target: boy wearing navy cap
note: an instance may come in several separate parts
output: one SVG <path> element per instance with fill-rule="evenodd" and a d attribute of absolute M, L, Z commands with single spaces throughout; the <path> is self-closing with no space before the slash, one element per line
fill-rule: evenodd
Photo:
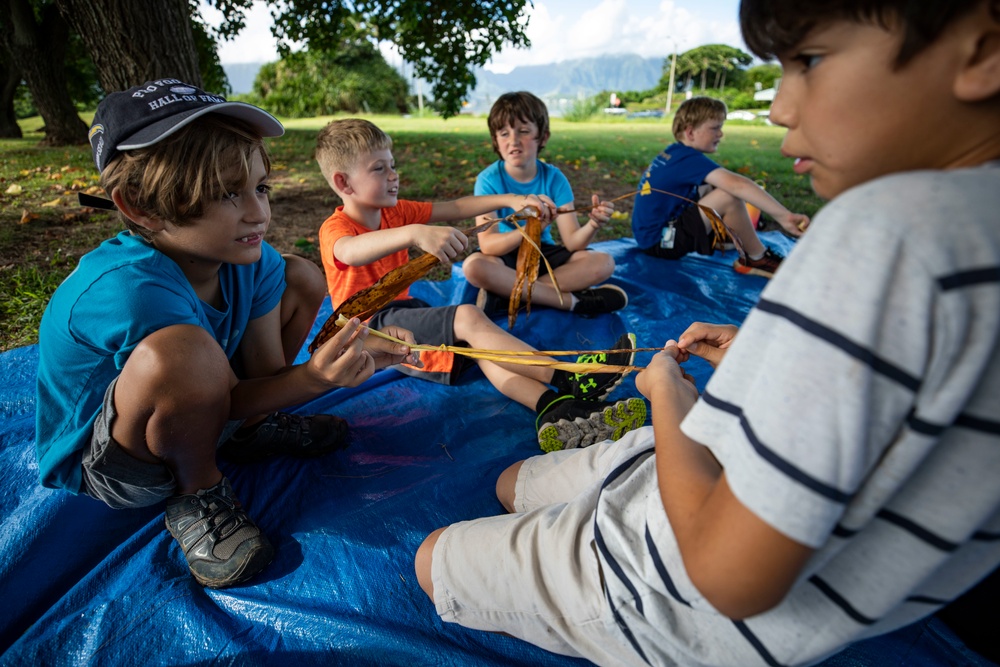
<path fill-rule="evenodd" d="M 313 323 L 326 289 L 321 270 L 302 258 L 280 255 L 263 240 L 270 221 L 268 174 L 271 166 L 262 138 L 283 135 L 283 125 L 262 109 L 213 95 L 175 79 L 162 79 L 108 95 L 99 105 L 89 136 L 100 179 L 127 229 L 86 255 L 50 300 L 40 327 L 36 448 L 42 485 L 93 496 L 114 508 L 144 507 L 166 500 L 166 528 L 180 544 L 192 574 L 201 585 L 220 588 L 247 580 L 271 562 L 273 547 L 243 509 L 216 463 L 216 453 L 238 462 L 258 461 L 276 455 L 310 457 L 341 449 L 347 442 L 347 423 L 332 415 L 301 416 L 276 412 L 340 386 L 356 386 L 380 367 L 413 359 L 407 347 L 370 339 L 354 320 L 303 364 L 291 365 Z"/>

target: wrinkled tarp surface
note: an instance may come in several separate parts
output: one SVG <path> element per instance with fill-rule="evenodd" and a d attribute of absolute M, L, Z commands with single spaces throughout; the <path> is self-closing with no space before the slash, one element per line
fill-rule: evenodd
<path fill-rule="evenodd" d="M 415 580 L 411 558 L 423 538 L 434 529 L 461 520 L 501 513 L 493 488 L 499 473 L 513 462 L 538 453 L 532 412 L 495 392 L 477 369 L 468 371 L 458 386 L 446 387 L 408 377 L 389 368 L 357 388 L 336 390 L 295 410 L 302 413 L 329 412 L 349 420 L 352 444 L 346 451 L 315 460 L 280 459 L 243 466 L 220 464 L 246 508 L 276 546 L 276 560 L 249 585 L 218 591 L 201 588 L 189 574 L 178 546 L 164 529 L 162 509 L 114 511 L 86 497 L 40 487 L 34 453 L 36 346 L 0 353 L 0 663 L 6 665 L 439 665 L 530 666 L 587 664 L 545 652 L 513 638 L 466 630 L 440 621 Z M 637 333 L 639 347 L 653 347 L 678 336 L 692 320 L 740 323 L 767 281 L 738 275 L 730 269 L 736 253 L 668 262 L 643 256 L 630 238 L 598 245 L 618 260 L 613 282 L 627 289 L 631 302 L 623 312 L 587 319 L 540 307 L 519 317 L 514 333 L 539 349 L 595 349 L 609 347 L 621 332 Z M 826 665 L 918 665 L 983 664 L 939 621 L 929 621 L 853 646 Z M 417 283 L 412 293 L 436 305 L 474 301 L 475 294 L 456 266 L 449 281 Z M 712 370 L 706 363 L 693 360 L 687 367 L 702 389 Z M 776 233 L 764 235 L 769 244 L 788 250 L 793 243 Z M 631 376 L 611 396 L 637 395 Z M 313 333 L 331 311 L 327 299 Z M 647 364 L 651 353 L 639 353 L 636 365 Z M 490 545 L 483 545 L 482 558 L 491 558 Z"/>

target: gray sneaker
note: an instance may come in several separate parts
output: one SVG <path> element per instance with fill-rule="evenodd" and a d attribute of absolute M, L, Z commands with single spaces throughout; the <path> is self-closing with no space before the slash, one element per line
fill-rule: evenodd
<path fill-rule="evenodd" d="M 179 543 L 194 577 L 201 585 L 212 588 L 222 588 L 243 582 L 260 572 L 272 560 L 274 553 L 273 547 L 257 526 L 251 521 L 234 495 L 228 479 L 224 477 L 216 486 L 191 494 L 179 495 L 168 499 L 165 512 L 165 520 L 168 531 Z"/>
<path fill-rule="evenodd" d="M 618 440 L 626 433 L 644 425 L 647 413 L 646 402 L 640 398 L 623 399 L 615 403 L 577 399 L 568 396 L 559 398 L 536 418 L 539 447 L 547 452 L 588 446 L 606 440 Z"/>

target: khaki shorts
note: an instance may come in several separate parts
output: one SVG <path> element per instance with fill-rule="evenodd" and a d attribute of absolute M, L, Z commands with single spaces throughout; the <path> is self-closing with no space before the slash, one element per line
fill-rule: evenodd
<path fill-rule="evenodd" d="M 628 454 L 635 439 L 627 436 L 619 441 L 606 441 L 586 448 L 559 451 L 527 459 L 520 469 L 515 488 L 515 513 L 454 524 L 441 533 L 433 552 L 431 572 L 436 610 L 443 620 L 475 629 L 507 633 L 558 654 L 587 658 L 603 664 L 628 664 L 639 659 L 614 621 L 604 593 L 603 577 L 593 541 L 594 513 L 603 480 Z M 648 449 L 648 442 L 639 440 L 639 447 Z"/>
<path fill-rule="evenodd" d="M 109 385 L 105 393 L 103 404 L 95 422 L 90 443 L 83 453 L 82 470 L 83 492 L 115 509 L 135 508 L 153 505 L 174 495 L 176 483 L 173 473 L 165 464 L 142 461 L 128 454 L 111 436 L 111 427 L 117 415 L 114 403 L 115 378 Z M 243 421 L 229 421 L 218 442 L 223 442 L 231 436 Z"/>

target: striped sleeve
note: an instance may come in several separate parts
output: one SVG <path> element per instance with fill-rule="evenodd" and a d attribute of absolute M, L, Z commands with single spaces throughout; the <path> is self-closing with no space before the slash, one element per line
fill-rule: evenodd
<path fill-rule="evenodd" d="M 916 198 L 911 177 L 885 180 L 847 193 L 824 210 L 751 311 L 734 344 L 682 428 L 698 442 L 709 444 L 727 472 L 727 480 L 740 501 L 773 527 L 800 543 L 818 548 L 838 526 L 849 506 L 855 520 L 861 523 L 877 511 L 934 446 L 942 431 L 958 419 L 988 430 L 996 425 L 985 415 L 965 410 L 994 355 L 997 333 L 998 274 L 996 231 L 968 214 L 968 197 L 949 191 L 949 179 L 927 176 Z M 874 471 L 889 460 L 897 477 L 884 477 L 878 494 L 865 486 Z M 943 234 L 940 219 L 964 221 Z M 980 178 L 984 199 L 997 198 Z M 892 450 L 906 441 L 905 455 Z M 854 501 L 864 488 L 864 504 Z M 929 217 L 934 208 L 946 210 Z"/>

